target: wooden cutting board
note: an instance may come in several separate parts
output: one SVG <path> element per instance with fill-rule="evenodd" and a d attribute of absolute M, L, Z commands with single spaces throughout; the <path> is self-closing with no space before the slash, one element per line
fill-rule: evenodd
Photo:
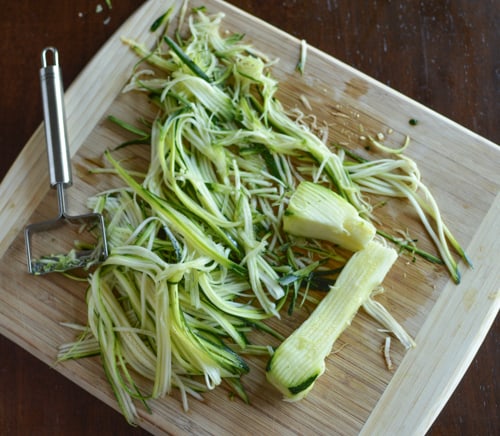
<path fill-rule="evenodd" d="M 327 363 L 327 370 L 306 400 L 295 404 L 286 403 L 265 383 L 263 359 L 249 359 L 251 373 L 243 379 L 252 404 L 229 399 L 224 387 L 205 395 L 205 402 L 190 400 L 190 412 L 183 412 L 177 395 L 151 403 L 153 414 L 141 413 L 143 427 L 154 433 L 197 434 L 275 433 L 284 434 L 379 434 L 424 433 L 444 405 L 474 356 L 499 309 L 500 274 L 495 262 L 500 251 L 500 195 L 500 152 L 499 147 L 310 46 L 304 76 L 294 70 L 300 54 L 300 41 L 218 0 L 193 1 L 191 5 L 205 4 L 210 12 L 226 12 L 223 28 L 242 32 L 260 50 L 280 60 L 272 72 L 281 82 L 279 95 L 288 107 L 310 111 L 304 104 L 305 96 L 318 120 L 330 124 L 330 139 L 356 150 L 363 150 L 362 135 L 384 133 L 388 145 L 398 146 L 408 134 L 412 139 L 407 154 L 418 163 L 424 181 L 435 195 L 444 218 L 473 261 L 474 270 L 462 266 L 462 281 L 457 287 L 444 270 L 423 261 L 401 256 L 385 283 L 386 292 L 379 299 L 416 339 L 417 348 L 406 353 L 394 340 L 391 354 L 397 370 L 388 372 L 379 350 L 386 335 L 362 312 L 340 339 Z M 55 364 L 58 345 L 73 339 L 73 332 L 59 324 L 65 321 L 85 322 L 84 286 L 55 275 L 34 278 L 27 273 L 23 235 L 24 226 L 54 213 L 55 193 L 49 192 L 43 130 L 38 128 L 0 186 L 0 332 L 102 400 L 117 407 L 98 358 Z M 180 2 L 151 0 L 138 10 L 106 44 L 66 92 L 66 108 L 74 171 L 74 187 L 68 191 L 70 208 L 80 214 L 88 196 L 118 182 L 107 177 L 89 175 L 87 169 L 101 159 L 102 152 L 124 140 L 122 134 L 105 120 L 110 113 L 132 121 L 150 112 L 149 105 L 135 94 L 120 94 L 137 59 L 120 41 L 121 34 L 151 44 L 150 23 L 172 4 L 178 9 Z M 388 227 L 407 228 L 425 249 L 435 249 L 406 204 L 392 200 L 378 215 Z M 128 157 L 148 158 L 147 150 L 136 148 Z M 286 334 L 299 320 L 287 319 L 282 331 Z M 412 118 L 420 121 L 416 127 L 407 123 Z"/>

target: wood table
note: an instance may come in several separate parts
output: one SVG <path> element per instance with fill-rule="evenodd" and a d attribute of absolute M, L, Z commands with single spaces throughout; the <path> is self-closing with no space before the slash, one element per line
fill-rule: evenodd
<path fill-rule="evenodd" d="M 443 2 L 439 0 L 418 1 L 306 0 L 230 0 L 233 4 L 309 43 L 498 144 L 500 140 L 500 27 L 500 2 L 493 0 Z M 112 2 L 112 10 L 103 2 L 51 0 L 40 5 L 27 0 L 7 0 L 3 4 L 0 20 L 0 54 L 2 61 L 0 72 L 0 178 L 4 176 L 26 142 L 43 119 L 38 79 L 39 57 L 42 47 L 54 44 L 64 55 L 64 83 L 68 86 L 101 46 L 130 14 L 145 2 L 138 0 L 121 0 Z M 120 415 L 5 338 L 0 337 L 0 435 L 89 434 L 147 434 L 144 430 L 129 427 Z M 430 430 L 430 435 L 447 435 L 500 434 L 500 420 L 498 415 L 499 385 L 496 375 L 499 356 L 498 318 L 466 375 Z"/>

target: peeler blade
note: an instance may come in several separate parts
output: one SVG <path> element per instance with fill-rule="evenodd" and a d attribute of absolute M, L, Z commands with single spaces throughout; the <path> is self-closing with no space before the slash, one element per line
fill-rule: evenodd
<path fill-rule="evenodd" d="M 42 275 L 53 272 L 63 272 L 74 269 L 88 269 L 104 261 L 108 255 L 108 249 L 106 241 L 106 232 L 105 223 L 102 215 L 97 213 L 91 213 L 74 217 L 68 215 L 28 225 L 25 229 L 25 239 L 28 270 L 32 275 Z M 47 247 L 51 247 L 48 254 Z"/>

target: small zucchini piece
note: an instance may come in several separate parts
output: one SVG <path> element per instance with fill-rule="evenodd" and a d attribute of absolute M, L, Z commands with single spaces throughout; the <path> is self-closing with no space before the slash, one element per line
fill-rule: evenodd
<path fill-rule="evenodd" d="M 366 246 L 373 238 L 376 232 L 375 227 L 368 221 L 362 218 L 356 208 L 343 198 L 327 187 L 312 182 L 302 181 L 291 197 L 283 218 L 283 227 L 285 232 L 297 236 L 326 240 L 339 245 L 347 250 L 356 251 Z"/>

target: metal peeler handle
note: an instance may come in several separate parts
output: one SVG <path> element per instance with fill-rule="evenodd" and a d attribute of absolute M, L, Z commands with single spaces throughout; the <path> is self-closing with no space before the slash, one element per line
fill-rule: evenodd
<path fill-rule="evenodd" d="M 40 78 L 45 126 L 45 130 L 49 169 L 50 179 L 50 183 L 52 187 L 62 188 L 71 186 L 72 182 L 71 164 L 67 137 L 66 122 L 64 104 L 64 95 L 61 69 L 59 65 L 58 52 L 56 48 L 52 47 L 47 47 L 42 51 L 41 60 Z M 52 63 L 49 64 L 48 57 L 48 53 L 52 53 Z"/>

